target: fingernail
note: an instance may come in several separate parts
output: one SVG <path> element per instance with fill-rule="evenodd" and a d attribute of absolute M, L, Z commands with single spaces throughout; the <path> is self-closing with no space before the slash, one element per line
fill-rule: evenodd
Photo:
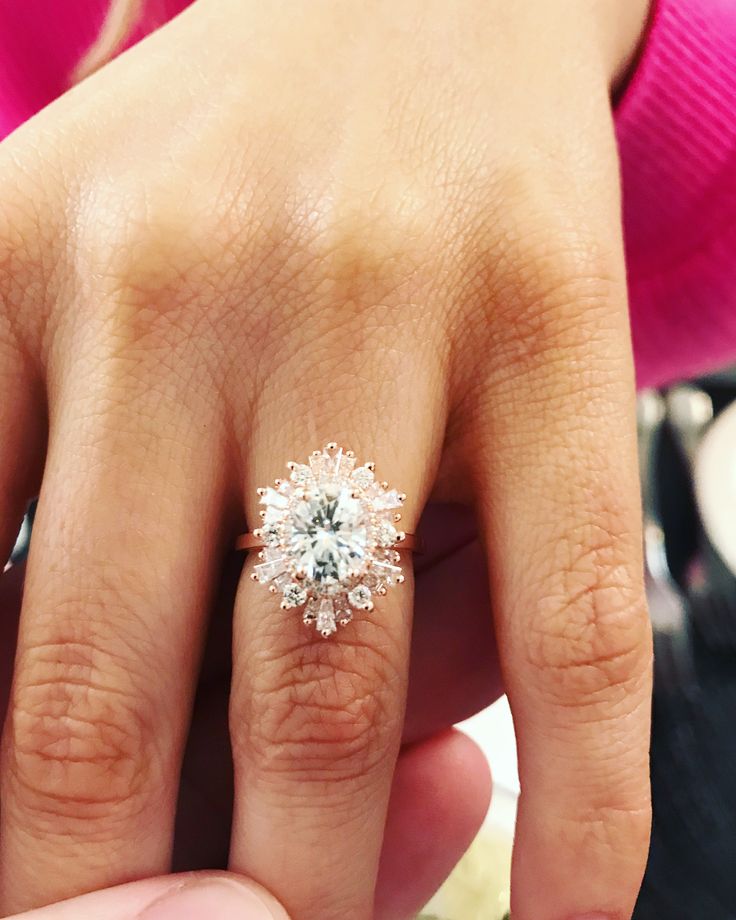
<path fill-rule="evenodd" d="M 172 891 L 168 892 L 139 914 L 139 920 L 229 920 L 282 920 L 285 914 L 276 914 L 255 891 L 243 884 L 233 881 L 223 880 L 191 881 Z"/>

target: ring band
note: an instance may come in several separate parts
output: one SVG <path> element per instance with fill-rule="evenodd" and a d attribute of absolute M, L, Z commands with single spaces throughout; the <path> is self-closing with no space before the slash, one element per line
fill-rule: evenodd
<path fill-rule="evenodd" d="M 375 479 L 373 462 L 357 466 L 355 455 L 331 442 L 322 450 L 313 451 L 306 464 L 291 462 L 287 464 L 290 474 L 287 480 L 277 479 L 272 487 L 258 489 L 263 522 L 260 527 L 239 536 L 235 543 L 238 550 L 258 550 L 259 562 L 250 576 L 257 582 L 268 586 L 272 593 L 281 595 L 281 609 L 303 608 L 302 619 L 326 638 L 351 621 L 355 611 L 370 613 L 374 608 L 374 597 L 385 595 L 389 588 L 404 582 L 400 550 L 418 550 L 416 536 L 396 529 L 406 495 Z"/>

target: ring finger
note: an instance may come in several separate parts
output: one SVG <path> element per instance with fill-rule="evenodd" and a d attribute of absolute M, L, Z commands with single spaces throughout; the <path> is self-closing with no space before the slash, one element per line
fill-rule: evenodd
<path fill-rule="evenodd" d="M 251 874 L 275 894 L 299 920 L 365 920 L 372 916 L 374 889 L 393 771 L 400 743 L 407 681 L 413 586 L 410 578 L 389 588 L 385 596 L 374 595 L 374 611 L 355 611 L 353 621 L 326 639 L 302 622 L 302 608 L 281 610 L 278 598 L 245 577 L 235 605 L 234 668 L 231 709 L 236 785 L 231 868 Z M 408 493 L 400 527 L 413 531 L 434 472 L 444 429 L 444 408 L 437 387 L 438 373 L 424 353 L 401 352 L 382 346 L 379 333 L 369 356 L 356 354 L 307 369 L 300 379 L 328 381 L 332 372 L 347 384 L 341 389 L 324 385 L 297 392 L 282 373 L 263 396 L 252 423 L 245 478 L 248 496 L 283 472 L 286 459 L 305 462 L 308 454 L 333 437 L 357 452 L 356 467 L 375 459 L 378 477 Z M 344 579 L 343 562 L 348 569 L 372 539 L 363 533 L 364 507 L 353 506 L 356 478 L 347 472 L 352 461 L 343 457 L 338 468 L 326 460 L 328 472 L 308 479 L 306 504 L 299 499 L 293 482 L 286 526 L 296 562 L 307 573 L 301 584 L 314 595 L 333 578 Z M 258 520 L 258 498 L 247 503 L 248 521 Z M 306 541 L 292 540 L 303 526 L 314 531 Z M 401 564 L 408 577 L 412 567 L 406 551 L 401 553 Z M 283 408 L 272 393 L 289 393 L 289 403 Z M 387 521 L 399 503 L 387 498 Z M 329 614 L 317 627 L 330 631 Z M 250 560 L 245 574 L 254 572 Z"/>

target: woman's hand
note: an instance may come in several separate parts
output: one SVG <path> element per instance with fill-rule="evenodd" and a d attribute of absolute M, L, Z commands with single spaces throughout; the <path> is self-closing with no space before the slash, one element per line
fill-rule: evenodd
<path fill-rule="evenodd" d="M 394 773 L 376 889 L 375 920 L 395 920 L 414 916 L 425 905 L 473 839 L 485 815 L 490 795 L 490 775 L 484 755 L 470 739 L 453 729 L 402 748 Z M 189 736 L 182 764 L 172 859 L 175 872 L 226 865 L 233 803 L 232 760 L 228 738 L 227 709 L 230 681 L 230 623 L 239 569 L 234 558 L 225 567 L 213 612 L 190 724 Z M 5 714 L 10 688 L 25 566 L 18 566 L 0 580 L 0 718 Z M 41 865 L 23 865 L 21 877 L 11 883 L 28 885 L 34 900 L 42 900 L 41 871 L 57 895 L 64 888 L 59 877 L 77 866 L 44 851 Z M 127 919 L 132 909 L 124 896 L 109 894 L 115 901 L 90 899 L 84 902 L 95 920 L 114 920 L 111 903 L 119 904 Z M 421 719 L 412 719 L 414 733 L 421 728 Z M 77 890 L 76 878 L 66 890 Z M 245 920 L 237 912 L 233 920 Z M 182 920 L 181 915 L 174 913 L 174 920 Z"/>
<path fill-rule="evenodd" d="M 428 498 L 475 506 L 484 550 L 443 509 L 436 513 L 428 567 L 419 580 L 413 698 L 409 734 L 424 735 L 486 701 L 480 667 L 492 668 L 492 644 L 477 641 L 488 604 L 478 582 L 488 564 L 499 655 L 517 726 L 522 785 L 512 897 L 515 920 L 560 920 L 596 911 L 628 917 L 640 882 L 648 841 L 649 632 L 642 587 L 632 381 L 614 142 L 608 101 L 610 84 L 632 50 L 644 5 L 631 3 L 631 22 L 619 30 L 618 4 L 564 1 L 345 4 L 330 0 L 304 5 L 201 0 L 179 19 L 63 98 L 0 147 L 0 432 L 0 552 L 8 550 L 24 500 L 43 482 L 26 587 L 3 762 L 0 872 L 3 910 L 16 911 L 93 888 L 168 870 L 182 755 L 206 623 L 222 560 L 242 515 L 257 522 L 255 487 L 282 473 L 283 464 L 333 439 L 351 447 L 409 493 L 404 523 L 412 531 Z M 403 728 L 413 599 L 407 583 L 330 641 L 319 640 L 269 594 L 245 579 L 235 602 L 231 718 L 236 800 L 229 865 L 267 886 L 299 920 L 365 920 L 370 917 L 389 794 Z"/>
<path fill-rule="evenodd" d="M 268 893 L 245 880 L 231 875 L 203 874 L 162 877 L 130 884 L 97 892 L 17 916 L 16 920 L 110 920 L 199 920 L 203 917 L 213 920 L 288 920 L 286 913 Z"/>

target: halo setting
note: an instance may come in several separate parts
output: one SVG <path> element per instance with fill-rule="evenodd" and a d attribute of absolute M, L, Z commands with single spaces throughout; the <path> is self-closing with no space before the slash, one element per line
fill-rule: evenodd
<path fill-rule="evenodd" d="M 312 453 L 307 464 L 289 462 L 289 480 L 276 480 L 274 486 L 259 490 L 263 525 L 252 533 L 262 546 L 252 578 L 282 596 L 281 607 L 287 609 L 303 607 L 303 620 L 326 638 L 351 621 L 355 610 L 372 612 L 374 597 L 386 594 L 388 588 L 404 581 L 398 548 L 407 535 L 396 529 L 405 495 L 375 480 L 373 463 L 357 466 L 355 455 L 331 442 L 323 450 Z"/>

